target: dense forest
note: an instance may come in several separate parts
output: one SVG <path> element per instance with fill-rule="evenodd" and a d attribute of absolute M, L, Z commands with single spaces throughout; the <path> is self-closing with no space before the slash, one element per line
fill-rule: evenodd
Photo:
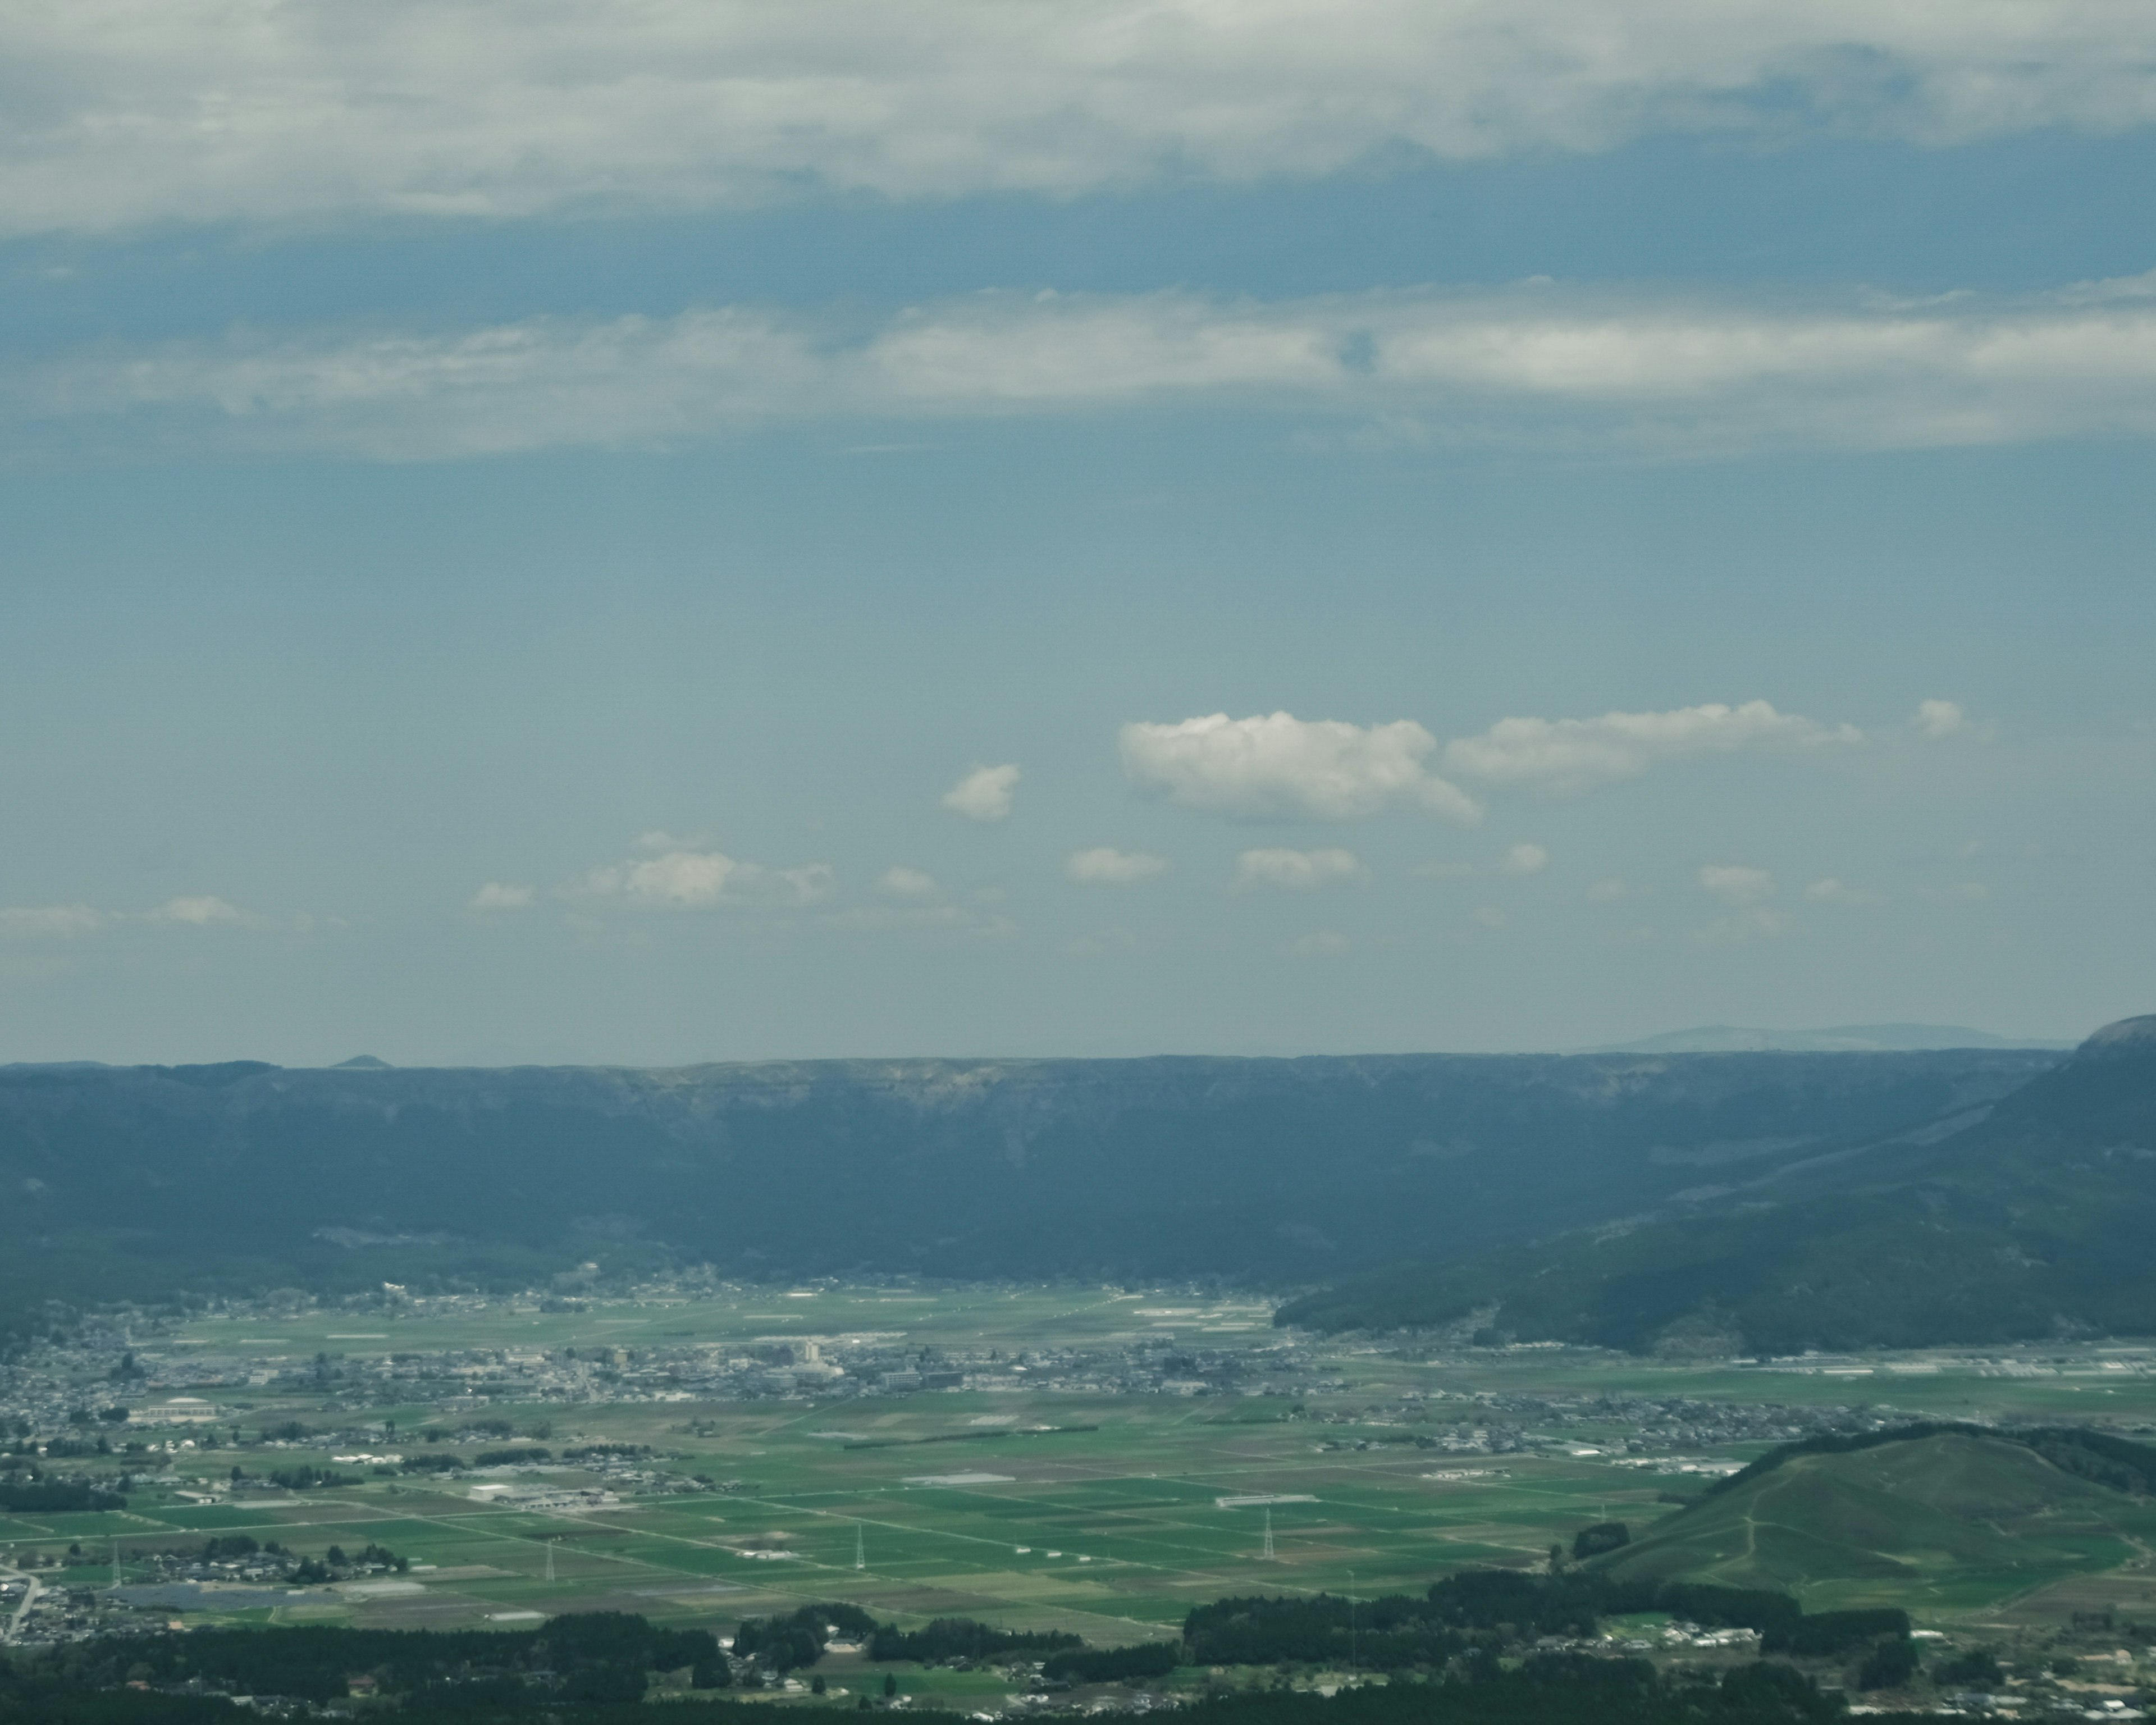
<path fill-rule="evenodd" d="M 904 1632 L 846 1603 L 810 1604 L 783 1618 L 745 1620 L 727 1656 L 710 1631 L 664 1629 L 621 1613 L 567 1614 L 527 1631 L 371 1630 L 314 1626 L 223 1630 L 90 1640 L 0 1659 L 0 1721 L 209 1719 L 232 1694 L 325 1704 L 364 1689 L 399 1722 L 504 1720 L 596 1725 L 648 1696 L 655 1674 L 670 1673 L 693 1692 L 749 1686 L 819 1663 L 834 1630 L 862 1639 L 877 1660 L 963 1665 L 1019 1661 L 1050 1685 L 1157 1681 L 1182 1666 L 1313 1667 L 1393 1675 L 1404 1717 L 1494 1721 L 1527 1716 L 1591 1717 L 1609 1705 L 1636 1719 L 1810 1719 L 1830 1710 L 1808 1679 L 1784 1665 L 1666 1681 L 1648 1666 L 1608 1656 L 1541 1658 L 1532 1651 L 1540 1637 L 1594 1635 L 1605 1617 L 1659 1609 L 1705 1625 L 1755 1628 L 1766 1653 L 1861 1658 L 1860 1686 L 1880 1687 L 1906 1678 L 1917 1666 L 1907 1617 L 1898 1610 L 1806 1614 L 1786 1594 L 1688 1584 L 1624 1581 L 1584 1569 L 1543 1575 L 1492 1569 L 1446 1577 L 1419 1596 L 1231 1598 L 1191 1611 L 1179 1640 L 1088 1650 L 1071 1636 L 1014 1633 L 959 1619 Z M 1248 1699 L 1222 1702 L 1228 1720 L 1363 1720 L 1363 1711 L 1332 1714 L 1307 1696 L 1270 1696 L 1260 1710 Z M 748 1715 L 698 1712 L 716 1725 Z M 1370 1702 L 1373 1725 L 1395 1714 Z"/>

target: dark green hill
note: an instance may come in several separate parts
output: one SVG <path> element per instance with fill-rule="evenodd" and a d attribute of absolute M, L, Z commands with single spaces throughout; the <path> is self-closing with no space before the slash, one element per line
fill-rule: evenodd
<path fill-rule="evenodd" d="M 2144 1494 L 2147 1475 L 2101 1452 L 2133 1450 L 2156 1469 L 2156 1450 L 2064 1430 L 2007 1435 L 1971 1429 L 1917 1429 L 1925 1434 L 1844 1448 L 1792 1448 L 1666 1520 L 1594 1567 L 1604 1576 L 1630 1581 L 1681 1580 L 1789 1591 L 1812 1609 L 1871 1604 L 1946 1610 L 1972 1609 L 2067 1575 L 2112 1568 L 2143 1552 L 2156 1532 L 2156 1507 Z"/>
<path fill-rule="evenodd" d="M 0 1067 L 0 1319 L 37 1300 L 164 1297 L 176 1291 L 536 1278 L 580 1260 L 707 1262 L 734 1275 L 914 1271 L 962 1277 L 1219 1276 L 1293 1286 L 1427 1252 L 1463 1253 L 1661 1205 L 1685 1191 L 1838 1155 L 1860 1165 L 1942 1122 L 1967 1122 L 2057 1062 L 2042 1051 L 1962 1050 L 1876 1054 L 839 1062 L 679 1069 L 285 1070 L 245 1061 L 206 1067 Z"/>
<path fill-rule="evenodd" d="M 1793 1163 L 1636 1220 L 1445 1261 L 1400 1266 L 1289 1304 L 1280 1320 L 1333 1329 L 1445 1323 L 1494 1307 L 1496 1327 L 1521 1339 L 1568 1338 L 1638 1350 L 1695 1345 L 1764 1351 L 1984 1342 L 2071 1333 L 2156 1333 L 2156 1257 L 2146 1246 L 2156 1228 L 2156 1017 L 2111 1025 L 1962 1132 L 1914 1134 L 1856 1160 L 1825 1157 Z"/>

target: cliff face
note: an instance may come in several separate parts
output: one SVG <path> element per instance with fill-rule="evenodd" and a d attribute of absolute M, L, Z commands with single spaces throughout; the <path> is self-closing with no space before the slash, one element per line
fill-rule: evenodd
<path fill-rule="evenodd" d="M 1430 1258 L 1635 1212 L 1693 1192 L 1874 1144 L 1943 1119 L 1962 1123 L 2056 1063 L 2042 1051 L 1965 1050 L 1908 1054 L 796 1063 L 676 1069 L 288 1070 L 245 1063 L 200 1068 L 10 1067 L 0 1078 L 0 1298 L 288 1282 L 372 1273 L 522 1276 L 578 1259 L 652 1251 L 740 1273 L 916 1270 L 960 1276 L 1224 1275 L 1301 1284 L 1402 1258 Z"/>

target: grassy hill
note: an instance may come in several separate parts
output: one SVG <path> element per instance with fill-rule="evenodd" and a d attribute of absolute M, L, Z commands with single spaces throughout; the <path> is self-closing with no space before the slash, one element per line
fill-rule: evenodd
<path fill-rule="evenodd" d="M 2087 1451 L 2058 1435 L 2035 1440 L 1956 1430 L 1841 1452 L 1788 1452 L 1667 1518 L 1595 1567 L 1627 1581 L 1681 1579 L 1791 1592 L 1810 1610 L 1876 1604 L 1948 1614 L 1980 1608 L 2065 1576 L 2109 1569 L 2147 1553 L 2156 1537 L 2156 1502 L 2068 1470 Z"/>
<path fill-rule="evenodd" d="M 2156 1229 L 2156 1017 L 2111 1026 L 1963 1131 L 1909 1136 L 1856 1163 L 1829 1155 L 1724 1183 L 1623 1224 L 1442 1260 L 1407 1263 L 1286 1306 L 1280 1320 L 1332 1330 L 1445 1323 L 1496 1307 L 1495 1327 L 1518 1339 L 1568 1339 L 1633 1349 L 1701 1346 L 1738 1352 L 1985 1342 L 2079 1333 L 2156 1334 L 2156 1263 L 2144 1245 Z"/>

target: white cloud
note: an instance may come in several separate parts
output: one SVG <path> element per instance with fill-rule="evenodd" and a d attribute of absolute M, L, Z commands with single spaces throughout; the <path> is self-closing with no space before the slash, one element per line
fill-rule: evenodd
<path fill-rule="evenodd" d="M 1948 700 L 1928 699 L 1922 701 L 1910 721 L 1912 729 L 1925 742 L 1940 742 L 1953 738 L 1979 742 L 1992 742 L 1997 735 L 1997 726 L 1992 722 L 1973 721 L 1959 704 Z"/>
<path fill-rule="evenodd" d="M 904 899 L 924 899 L 935 896 L 939 890 L 933 875 L 918 869 L 901 865 L 896 865 L 886 870 L 877 882 L 878 890 L 891 896 Z"/>
<path fill-rule="evenodd" d="M 1854 907 L 1874 906 L 1882 902 L 1881 896 L 1875 891 L 1852 886 L 1835 877 L 1830 876 L 1811 881 L 1804 890 L 1804 896 L 1807 901 Z"/>
<path fill-rule="evenodd" d="M 1929 741 L 1940 740 L 1962 732 L 1968 723 L 1965 713 L 1958 703 L 1945 700 L 1928 699 L 1921 701 L 1912 723 L 1920 736 Z"/>
<path fill-rule="evenodd" d="M 477 912 L 528 909 L 536 902 L 536 891 L 531 886 L 493 881 L 484 883 L 469 902 L 468 908 Z"/>
<path fill-rule="evenodd" d="M 305 0 L 234 12 L 213 0 L 97 0 L 69 7 L 14 7 L 0 24 L 0 52 L 18 95 L 0 130 L 0 234 L 207 223 L 408 218 L 484 221 L 595 208 L 681 210 L 844 190 L 901 198 L 1018 191 L 1063 197 L 1173 180 L 1304 177 L 1401 155 L 1475 160 L 1518 151 L 1600 151 L 1654 132 L 1784 135 L 1801 127 L 1939 144 L 2045 128 L 2117 132 L 2156 119 L 2156 21 L 2134 0 L 2015 7 L 1855 0 L 1640 0 L 1617 9 L 1579 0 L 1293 0 L 1227 7 L 1195 0 L 1009 0 L 989 9 L 952 1 L 679 0 L 504 7 L 470 0 L 380 0 L 359 15 Z"/>
<path fill-rule="evenodd" d="M 1725 904 L 1735 907 L 1757 905 L 1773 896 L 1777 888 L 1770 871 L 1750 866 L 1709 865 L 1699 869 L 1697 880 L 1703 889 Z"/>
<path fill-rule="evenodd" d="M 96 932 L 110 920 L 106 914 L 85 904 L 76 903 L 42 906 L 0 908 L 0 938 L 62 938 Z"/>
<path fill-rule="evenodd" d="M 1366 727 L 1340 721 L 1306 721 L 1280 711 L 1239 720 L 1219 712 L 1175 723 L 1129 723 L 1121 728 L 1119 744 L 1125 774 L 1142 793 L 1164 796 L 1179 806 L 1235 818 L 1337 820 L 1367 817 L 1396 807 L 1432 812 L 1470 824 L 1480 820 L 1481 809 L 1456 787 L 1430 773 L 1424 762 L 1436 750 L 1435 739 L 1421 725 L 1405 720 Z"/>
<path fill-rule="evenodd" d="M 1988 899 L 1990 895 L 1989 886 L 1980 881 L 1963 881 L 1935 887 L 1930 886 L 1919 889 L 1919 896 L 1933 901 L 1949 902 L 1978 902 Z"/>
<path fill-rule="evenodd" d="M 675 849 L 593 869 L 568 890 L 569 896 L 614 901 L 629 906 L 649 908 L 695 909 L 722 906 L 803 907 L 821 901 L 835 891 L 835 875 L 829 865 L 819 863 L 788 869 L 773 869 L 714 850 Z"/>
<path fill-rule="evenodd" d="M 1708 704 L 1666 711 L 1611 712 L 1593 720 L 1507 718 L 1477 737 L 1457 739 L 1447 745 L 1445 758 L 1448 770 L 1496 783 L 1528 785 L 1557 793 L 1577 793 L 1606 783 L 1637 776 L 1660 762 L 1768 747 L 1800 747 L 1861 742 L 1861 733 L 1847 725 L 1829 726 L 1794 714 L 1783 714 L 1762 699 L 1738 706 Z"/>
<path fill-rule="evenodd" d="M 1168 859 L 1147 852 L 1125 852 L 1104 845 L 1073 853 L 1065 862 L 1066 878 L 1076 884 L 1121 886 L 1137 883 L 1157 876 L 1170 867 Z"/>
<path fill-rule="evenodd" d="M 1622 878 L 1612 876 L 1599 880 L 1588 887 L 1585 896 L 1591 903 L 1612 903 L 1620 901 L 1631 896 L 1632 890 Z"/>
<path fill-rule="evenodd" d="M 1306 891 L 1337 884 L 1359 884 L 1367 878 L 1367 870 L 1353 852 L 1335 846 L 1306 851 L 1283 848 L 1248 849 L 1239 855 L 1232 888 L 1240 892 L 1267 886 Z"/>
<path fill-rule="evenodd" d="M 1351 949 L 1352 942 L 1347 936 L 1334 931 L 1319 930 L 1307 932 L 1291 941 L 1284 949 L 1290 956 L 1327 957 L 1342 955 Z"/>
<path fill-rule="evenodd" d="M 1012 811 L 1015 787 L 1022 774 L 1015 764 L 976 767 L 941 798 L 941 806 L 974 821 L 989 824 L 1003 821 Z"/>
<path fill-rule="evenodd" d="M 1502 907 L 1495 905 L 1484 905 L 1477 907 L 1472 914 L 1474 921 L 1482 927 L 1491 929 L 1499 929 L 1507 927 L 1510 920 L 1508 913 Z"/>
<path fill-rule="evenodd" d="M 1519 843 L 1509 848 L 1499 866 L 1501 873 L 1516 876 L 1527 876 L 1539 874 L 1546 869 L 1549 861 L 1549 854 L 1545 847 L 1533 843 Z"/>
<path fill-rule="evenodd" d="M 908 421 L 1184 407 L 1299 415 L 1321 439 L 1630 452 L 1707 459 L 1756 449 L 1952 447 L 2081 435 L 2156 436 L 2156 295 L 2092 301 L 2076 292 L 1910 307 L 1837 300 L 1815 305 L 1556 288 L 1451 292 L 1423 289 L 1262 303 L 1169 291 L 1130 295 L 988 294 L 916 307 L 866 332 L 842 320 L 732 306 L 601 320 L 547 317 L 465 331 L 247 334 L 26 361 L 0 374 L 0 424 L 18 444 L 49 440 L 63 424 L 74 439 L 199 451 L 310 450 L 396 461 L 443 459 L 558 447 L 650 447 L 814 418 Z"/>

